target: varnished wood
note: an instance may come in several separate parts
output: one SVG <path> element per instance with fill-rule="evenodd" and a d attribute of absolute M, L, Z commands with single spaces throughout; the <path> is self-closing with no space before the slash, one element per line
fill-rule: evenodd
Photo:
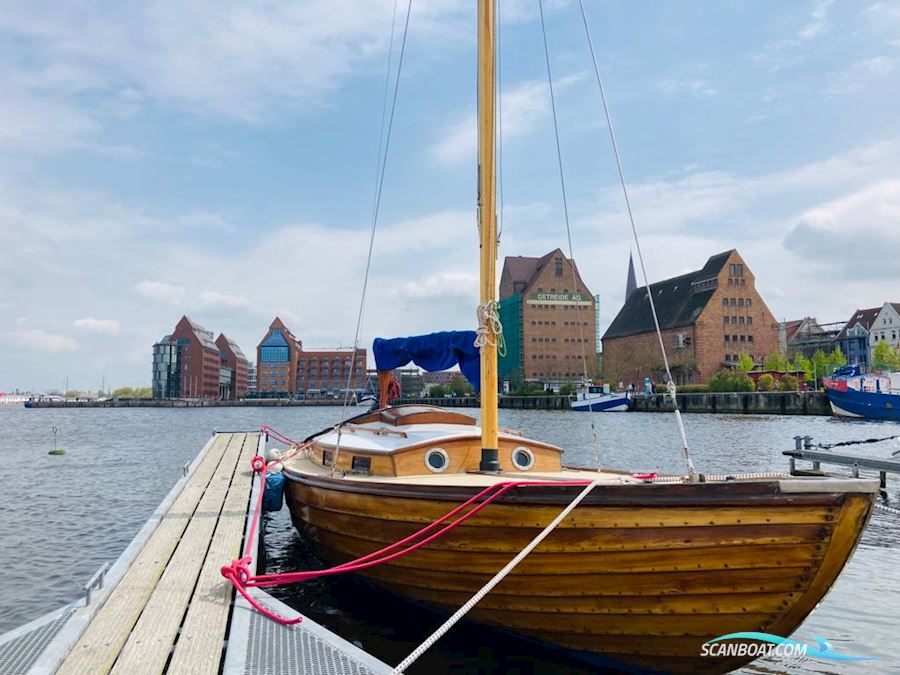
<path fill-rule="evenodd" d="M 690 671 L 700 669 L 721 672 L 741 664 L 742 660 L 700 658 L 700 646 L 713 637 L 735 631 L 764 631 L 788 636 L 822 597 L 850 555 L 870 510 L 871 494 L 818 493 L 781 494 L 776 481 L 749 484 L 618 486 L 598 489 L 470 613 L 469 618 L 574 650 L 594 653 L 642 667 Z M 445 538 L 417 552 L 366 571 L 373 580 L 400 595 L 453 612 L 555 516 L 577 488 L 552 487 L 523 490 L 489 506 Z M 453 488 L 353 484 L 300 475 L 288 470 L 287 500 L 296 523 L 324 559 L 335 564 L 366 554 L 413 533 L 458 505 L 468 492 Z"/>

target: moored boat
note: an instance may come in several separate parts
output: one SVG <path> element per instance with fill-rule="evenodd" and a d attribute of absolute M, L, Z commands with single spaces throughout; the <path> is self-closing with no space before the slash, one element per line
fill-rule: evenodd
<path fill-rule="evenodd" d="M 591 385 L 583 388 L 577 392 L 576 397 L 570 404 L 570 409 L 577 411 L 598 412 L 620 412 L 628 410 L 630 396 L 626 393 L 613 392 L 605 393 L 601 387 Z"/>
<path fill-rule="evenodd" d="M 675 414 L 688 467 L 686 476 L 662 476 L 564 465 L 563 449 L 498 426 L 497 351 L 502 335 L 496 300 L 495 29 L 494 0 L 478 0 L 479 219 L 481 242 L 479 330 L 376 341 L 373 349 L 380 382 L 380 409 L 355 417 L 310 438 L 284 464 L 286 498 L 294 523 L 325 562 L 338 565 L 355 559 L 352 569 L 402 596 L 450 612 L 462 606 L 502 568 L 509 574 L 473 607 L 467 618 L 563 648 L 589 660 L 642 671 L 724 672 L 752 660 L 755 656 L 702 656 L 705 642 L 730 633 L 760 631 L 788 637 L 826 594 L 856 547 L 872 508 L 878 481 L 824 477 L 698 475 L 693 468 L 677 404 Z M 428 370 L 444 370 L 456 364 L 481 395 L 481 420 L 432 406 L 387 406 L 390 372 L 412 362 Z M 453 513 L 465 517 L 475 515 L 400 552 L 382 555 Z M 529 549 L 558 518 L 558 525 L 516 568 L 505 569 L 510 560 Z M 562 519 L 562 511 L 578 505 Z"/>
<path fill-rule="evenodd" d="M 833 413 L 837 416 L 889 420 L 900 420 L 900 373 L 885 373 L 863 374 L 857 366 L 839 368 L 831 378 L 822 378 L 826 393 Z"/>

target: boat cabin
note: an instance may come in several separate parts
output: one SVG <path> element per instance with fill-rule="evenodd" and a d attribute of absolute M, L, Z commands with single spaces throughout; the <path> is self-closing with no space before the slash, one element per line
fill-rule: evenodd
<path fill-rule="evenodd" d="M 309 456 L 316 463 L 329 469 L 336 465 L 335 470 L 343 473 L 379 476 L 399 476 L 457 474 L 478 471 L 481 457 L 481 430 L 474 417 L 428 405 L 400 405 L 363 414 L 344 423 L 340 429 L 340 448 L 338 452 L 338 430 L 334 429 L 315 437 Z M 548 472 L 561 471 L 562 448 L 526 438 L 517 430 L 501 429 L 499 436 L 499 459 L 501 471 L 511 473 Z"/>

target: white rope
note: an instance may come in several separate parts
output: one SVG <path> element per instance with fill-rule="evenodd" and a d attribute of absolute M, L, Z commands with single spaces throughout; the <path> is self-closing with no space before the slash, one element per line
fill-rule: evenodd
<path fill-rule="evenodd" d="M 876 508 L 881 510 L 885 512 L 900 516 L 900 509 L 898 509 L 891 507 L 875 502 L 874 505 Z"/>
<path fill-rule="evenodd" d="M 567 195 L 557 117 L 548 44 L 543 9 L 543 0 L 538 0 L 542 32 L 544 51 L 554 130 L 561 190 L 563 205 L 568 247 L 568 254 L 572 267 L 573 295 L 579 295 L 578 273 L 575 264 L 573 243 L 567 201 Z M 575 300 L 576 318 L 579 331 L 579 340 L 581 349 L 582 375 L 585 386 L 585 395 L 588 399 L 590 391 L 587 385 L 589 381 L 585 339 L 581 316 L 582 306 Z M 592 440 L 592 447 L 597 471 L 601 471 L 601 459 L 593 409 L 589 402 L 588 409 Z"/>
<path fill-rule="evenodd" d="M 474 347 L 480 349 L 487 345 L 497 346 L 499 356 L 505 355 L 505 340 L 503 334 L 503 328 L 499 316 L 497 303 L 490 301 L 486 303 L 480 304 L 476 307 L 477 325 Z"/>
<path fill-rule="evenodd" d="M 518 554 L 486 584 L 462 606 L 443 624 L 405 659 L 391 671 L 392 675 L 398 675 L 411 665 L 438 640 L 502 580 L 536 547 L 579 505 L 597 485 L 600 481 L 593 481 L 548 525 Z"/>
<path fill-rule="evenodd" d="M 675 396 L 677 389 L 674 383 L 649 282 L 637 232 L 635 222 L 613 127 L 597 59 L 584 7 L 583 0 L 579 0 L 580 10 L 591 55 L 596 78 L 599 88 L 606 120 L 628 215 L 638 256 L 643 279 L 666 372 L 668 389 L 672 397 L 675 416 L 682 443 L 683 451 L 688 467 L 690 477 L 693 481 L 695 471 L 691 456 L 683 423 Z"/>

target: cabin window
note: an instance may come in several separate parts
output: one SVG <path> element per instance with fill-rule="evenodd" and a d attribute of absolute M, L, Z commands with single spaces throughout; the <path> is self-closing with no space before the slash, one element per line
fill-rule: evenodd
<path fill-rule="evenodd" d="M 425 464 L 428 469 L 435 473 L 443 472 L 449 465 L 449 457 L 446 451 L 440 448 L 433 448 L 426 453 L 425 458 Z"/>
<path fill-rule="evenodd" d="M 354 472 L 369 474 L 371 470 L 371 457 L 353 456 L 352 460 L 351 469 Z"/>
<path fill-rule="evenodd" d="M 524 446 L 518 446 L 512 450 L 512 462 L 517 469 L 524 471 L 530 470 L 534 466 L 535 460 L 534 454 L 531 449 Z"/>
<path fill-rule="evenodd" d="M 333 451 L 329 450 L 323 450 L 322 462 L 324 466 L 333 466 Z"/>

